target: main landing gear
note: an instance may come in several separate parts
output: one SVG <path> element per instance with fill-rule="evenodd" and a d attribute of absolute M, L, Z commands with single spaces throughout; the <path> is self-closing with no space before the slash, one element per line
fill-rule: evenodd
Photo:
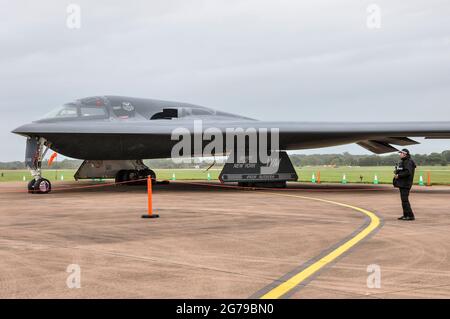
<path fill-rule="evenodd" d="M 156 181 L 156 175 L 154 171 L 148 168 L 143 168 L 145 169 L 137 170 L 122 170 L 118 171 L 115 178 L 115 182 L 117 183 L 121 183 L 129 185 L 142 185 L 147 183 L 146 179 L 149 175 L 151 178 L 153 183 L 157 182 Z"/>

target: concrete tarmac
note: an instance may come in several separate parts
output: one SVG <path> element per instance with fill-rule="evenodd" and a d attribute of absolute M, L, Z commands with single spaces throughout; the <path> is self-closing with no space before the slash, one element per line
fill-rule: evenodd
<path fill-rule="evenodd" d="M 153 206 L 160 219 L 141 219 L 147 208 L 146 186 L 111 186 L 87 188 L 75 188 L 94 184 L 90 182 L 57 182 L 53 184 L 55 191 L 47 195 L 27 194 L 25 183 L 0 183 L 0 298 L 255 298 L 264 287 L 280 284 L 279 279 L 329 250 L 360 228 L 366 219 L 363 214 L 345 207 L 298 197 L 279 196 L 273 193 L 291 194 L 334 201 L 359 207 L 376 213 L 384 221 L 381 228 L 292 292 L 289 298 L 450 298 L 450 187 L 415 187 L 411 195 L 411 202 L 417 218 L 415 222 L 397 221 L 402 212 L 398 191 L 389 186 L 373 185 L 311 185 L 291 183 L 288 189 L 268 191 L 240 190 L 182 183 L 177 181 L 166 185 L 154 185 Z M 69 289 L 66 282 L 69 275 L 66 268 L 72 264 L 79 264 L 81 288 Z M 368 265 L 380 266 L 380 288 L 368 288 Z"/>

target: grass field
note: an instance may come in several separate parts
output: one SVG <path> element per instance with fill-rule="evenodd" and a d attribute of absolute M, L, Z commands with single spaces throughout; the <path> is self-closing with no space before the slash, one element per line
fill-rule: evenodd
<path fill-rule="evenodd" d="M 361 183 L 360 176 L 363 176 L 362 183 L 372 183 L 376 174 L 380 184 L 388 184 L 392 183 L 393 167 L 340 167 L 336 168 L 326 167 L 302 167 L 296 169 L 300 182 L 311 182 L 313 172 L 317 180 L 319 171 L 321 182 L 326 182 L 337 183 L 341 182 L 344 174 L 348 183 Z M 221 168 L 218 169 L 212 169 L 207 172 L 201 169 L 154 169 L 159 179 L 172 179 L 174 173 L 177 180 L 208 180 L 208 172 L 212 181 L 218 178 Z M 418 184 L 421 174 L 426 184 L 429 171 L 431 178 L 431 183 L 437 185 L 450 185 L 450 166 L 425 166 L 423 167 L 418 167 L 416 172 L 415 181 Z M 31 176 L 27 170 L 0 170 L 0 182 L 5 181 L 23 181 L 24 176 L 26 181 L 30 180 Z M 42 175 L 52 181 L 62 179 L 66 181 L 73 180 L 74 170 L 44 170 Z"/>
<path fill-rule="evenodd" d="M 320 178 L 322 182 L 341 182 L 344 174 L 346 175 L 346 180 L 350 183 L 361 183 L 361 176 L 363 183 L 373 183 L 375 175 L 377 176 L 380 184 L 388 184 L 392 183 L 393 175 L 393 167 L 385 166 L 380 167 L 341 167 L 337 168 L 319 167 L 307 167 L 297 168 L 297 173 L 299 176 L 299 181 L 306 182 L 311 181 L 312 175 L 314 173 L 317 179 L 318 172 L 320 171 Z M 416 169 L 415 180 L 415 184 L 419 183 L 420 176 L 423 176 L 423 180 L 426 184 L 428 176 L 428 172 L 430 173 L 431 183 L 437 185 L 450 185 L 450 166 L 423 166 Z"/>

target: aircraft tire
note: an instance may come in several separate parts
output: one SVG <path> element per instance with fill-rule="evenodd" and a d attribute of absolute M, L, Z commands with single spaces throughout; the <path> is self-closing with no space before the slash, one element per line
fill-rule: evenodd
<path fill-rule="evenodd" d="M 32 180 L 28 182 L 27 188 L 29 193 L 34 193 L 34 185 L 36 181 L 34 178 Z"/>
<path fill-rule="evenodd" d="M 33 193 L 36 194 L 46 194 L 50 192 L 51 190 L 51 185 L 50 181 L 44 178 L 38 178 L 40 179 L 36 180 L 33 186 Z"/>
<path fill-rule="evenodd" d="M 155 182 L 156 180 L 156 174 L 153 170 L 149 169 L 146 169 L 139 171 L 140 178 L 148 178 L 146 177 L 151 176 L 152 181 Z"/>
<path fill-rule="evenodd" d="M 131 185 L 129 186 L 138 185 L 142 185 L 146 182 L 144 181 L 140 181 L 140 175 L 138 170 L 127 170 L 125 174 L 124 173 L 125 179 L 125 181 L 127 181 L 126 185 Z"/>
<path fill-rule="evenodd" d="M 115 183 L 120 183 L 126 181 L 126 176 L 127 171 L 125 170 L 121 170 L 117 172 L 115 179 Z"/>

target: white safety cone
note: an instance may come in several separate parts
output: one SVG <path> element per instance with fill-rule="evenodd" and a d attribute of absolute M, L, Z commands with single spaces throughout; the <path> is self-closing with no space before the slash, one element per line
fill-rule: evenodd
<path fill-rule="evenodd" d="M 419 185 L 422 186 L 424 186 L 424 182 L 423 177 L 421 174 L 419 180 Z"/>
<path fill-rule="evenodd" d="M 343 184 L 347 184 L 346 175 L 347 174 L 343 174 L 342 183 Z"/>

